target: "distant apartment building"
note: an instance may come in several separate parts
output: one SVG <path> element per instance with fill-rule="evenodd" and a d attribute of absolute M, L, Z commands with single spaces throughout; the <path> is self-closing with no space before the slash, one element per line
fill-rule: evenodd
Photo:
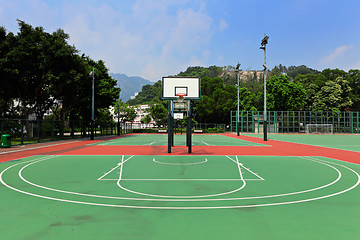
<path fill-rule="evenodd" d="M 149 124 L 141 123 L 141 121 L 145 116 L 151 114 L 147 111 L 151 108 L 150 107 L 149 105 L 137 105 L 135 108 L 137 115 L 136 113 L 136 117 L 134 120 L 133 125 L 133 129 L 151 128 L 155 126 L 155 122 L 151 117 L 151 121 Z"/>
<path fill-rule="evenodd" d="M 151 107 L 148 105 L 137 105 L 136 107 L 135 105 L 136 116 L 133 122 L 127 121 L 125 122 L 126 126 L 131 126 L 132 129 L 139 129 L 150 128 L 154 127 L 156 123 L 155 122 L 151 117 L 151 119 L 150 123 L 141 123 L 141 121 L 145 116 L 150 114 L 148 110 Z M 113 119 L 116 123 L 118 120 L 118 113 L 115 113 L 113 107 L 111 107 L 110 110 L 112 112 L 113 116 Z M 132 106 L 127 106 L 130 107 L 134 107 Z"/>

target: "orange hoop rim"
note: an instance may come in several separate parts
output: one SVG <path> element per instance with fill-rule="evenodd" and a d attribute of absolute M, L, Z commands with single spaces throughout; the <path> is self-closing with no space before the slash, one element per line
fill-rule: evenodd
<path fill-rule="evenodd" d="M 179 97 L 179 99 L 183 99 L 186 95 L 185 93 L 178 93 L 175 95 Z"/>

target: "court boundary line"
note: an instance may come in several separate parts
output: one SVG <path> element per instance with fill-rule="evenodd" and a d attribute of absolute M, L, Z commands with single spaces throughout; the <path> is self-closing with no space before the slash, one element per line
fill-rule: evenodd
<path fill-rule="evenodd" d="M 87 202 L 75 201 L 66 199 L 54 198 L 40 195 L 27 192 L 13 187 L 9 185 L 4 182 L 2 177 L 5 171 L 15 166 L 29 162 L 37 160 L 30 160 L 23 163 L 17 163 L 13 165 L 8 167 L 0 173 L 0 182 L 5 186 L 15 191 L 25 194 L 37 197 L 46 199 L 79 204 L 99 206 L 114 207 L 138 208 L 141 209 L 169 209 L 173 210 L 180 209 L 186 210 L 185 209 L 218 209 L 241 208 L 254 207 L 273 206 L 300 203 L 318 200 L 335 196 L 342 194 L 351 190 L 358 186 L 360 182 L 360 176 L 357 172 L 350 168 L 346 166 L 340 164 L 328 162 L 324 160 L 315 159 L 311 161 L 317 160 L 317 162 L 322 162 L 329 163 L 340 166 L 349 170 L 354 173 L 357 177 L 357 182 L 352 186 L 344 190 L 334 193 L 323 196 L 295 201 L 282 202 L 267 204 L 261 204 L 238 206 L 228 206 L 206 207 L 159 207 L 137 206 L 121 205 L 107 204 Z M 336 159 L 329 158 L 329 159 L 336 160 Z M 153 201 L 155 199 L 150 199 Z M 323 157 L 326 158 L 328 157 Z"/>

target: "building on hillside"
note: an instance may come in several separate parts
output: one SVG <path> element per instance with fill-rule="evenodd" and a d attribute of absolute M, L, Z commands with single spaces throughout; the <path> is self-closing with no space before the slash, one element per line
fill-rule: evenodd
<path fill-rule="evenodd" d="M 239 79 L 242 81 L 246 82 L 246 81 L 255 79 L 258 81 L 262 78 L 263 74 L 263 71 L 253 70 L 245 71 L 241 71 L 240 69 L 239 74 Z M 234 78 L 236 78 L 236 72 L 232 70 L 226 70 L 223 75 L 228 75 Z"/>

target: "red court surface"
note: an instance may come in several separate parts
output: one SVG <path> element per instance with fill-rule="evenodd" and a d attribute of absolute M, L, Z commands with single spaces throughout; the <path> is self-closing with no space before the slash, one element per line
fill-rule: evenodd
<path fill-rule="evenodd" d="M 90 145 L 105 140 L 103 139 L 92 141 L 88 140 L 63 142 L 30 145 L 25 147 L 16 147 L 9 149 L 0 149 L 0 162 L 18 159 L 35 155 L 189 155 L 188 150 L 186 146 L 176 146 L 172 148 L 172 154 L 167 152 L 168 146 L 132 146 L 126 145 L 120 146 Z M 260 138 L 245 136 L 239 136 L 229 133 L 223 134 L 228 137 L 237 138 L 256 143 L 266 144 L 268 146 L 193 146 L 191 155 L 216 155 L 261 156 L 321 156 L 348 162 L 360 164 L 360 153 L 358 152 L 322 147 L 273 140 L 269 140 L 265 142 Z"/>

